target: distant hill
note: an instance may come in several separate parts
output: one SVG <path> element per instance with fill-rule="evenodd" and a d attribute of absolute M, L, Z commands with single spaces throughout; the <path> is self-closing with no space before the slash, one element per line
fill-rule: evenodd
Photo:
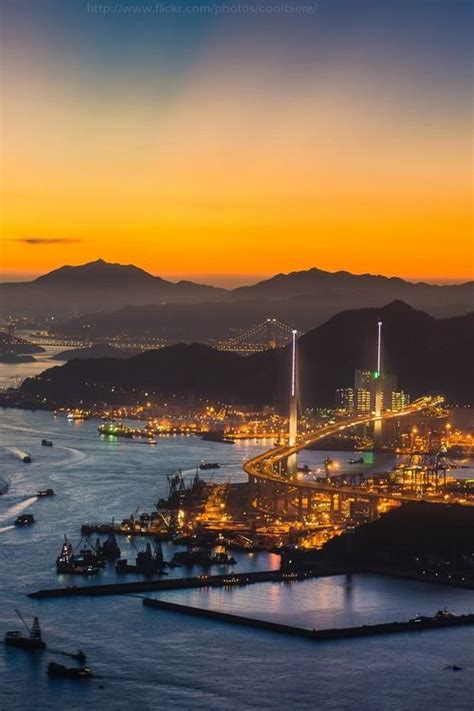
<path fill-rule="evenodd" d="M 299 378 L 302 406 L 332 405 L 336 388 L 352 384 L 354 368 L 374 367 L 377 317 L 382 317 L 384 325 L 383 369 L 398 375 L 400 386 L 416 397 L 422 394 L 442 393 L 452 402 L 474 404 L 474 383 L 472 377 L 472 364 L 474 360 L 474 313 L 450 319 L 436 319 L 401 302 L 397 301 L 383 308 L 344 311 L 299 339 Z M 22 387 L 25 397 L 58 401 L 83 399 L 87 402 L 134 402 L 146 392 L 183 398 L 210 398 L 226 402 L 285 403 L 288 395 L 289 348 L 269 351 L 246 358 L 227 352 L 221 352 L 200 344 L 180 345 L 147 352 L 126 360 L 108 359 L 73 361 L 61 367 L 48 370 L 36 378 L 26 380 Z"/>
<path fill-rule="evenodd" d="M 99 338 L 119 333 L 158 335 L 174 341 L 204 341 L 229 337 L 232 329 L 249 327 L 268 317 L 276 317 L 302 330 L 313 328 L 345 309 L 387 305 L 396 298 L 435 316 L 462 315 L 474 308 L 474 283 L 440 286 L 372 275 L 356 275 L 343 271 L 333 273 L 314 268 L 309 270 L 278 275 L 253 285 L 230 290 L 183 281 L 175 283 L 154 276 L 132 265 L 109 264 L 101 259 L 81 266 L 64 266 L 31 282 L 0 284 L 0 316 L 25 315 L 41 321 L 54 315 L 54 323 L 60 322 L 60 330 L 69 333 L 83 333 L 83 326 L 88 324 Z"/>
<path fill-rule="evenodd" d="M 52 356 L 51 360 L 64 361 L 69 361 L 75 359 L 109 358 L 110 357 L 121 359 L 122 358 L 129 358 L 139 353 L 138 349 L 121 349 L 107 343 L 96 343 L 98 344 L 93 344 L 89 347 L 69 349 Z"/>
<path fill-rule="evenodd" d="M 100 259 L 80 266 L 64 266 L 30 282 L 0 284 L 0 315 L 5 317 L 11 314 L 31 316 L 40 319 L 52 315 L 57 319 L 67 319 L 73 316 L 96 311 L 108 311 L 129 305 L 142 305 L 169 302 L 186 303 L 200 301 L 212 301 L 226 291 L 212 287 L 185 281 L 174 283 L 154 276 L 132 265 L 111 264 Z"/>

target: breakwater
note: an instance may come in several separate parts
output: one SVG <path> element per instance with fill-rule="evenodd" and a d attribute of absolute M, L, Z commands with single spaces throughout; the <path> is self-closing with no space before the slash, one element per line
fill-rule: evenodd
<path fill-rule="evenodd" d="M 355 572 L 353 568 L 349 569 L 341 566 L 327 566 L 318 570 L 295 573 L 287 573 L 277 570 L 240 573 L 229 573 L 221 575 L 202 575 L 191 577 L 160 579 L 99 585 L 75 586 L 39 590 L 28 595 L 31 598 L 35 599 L 81 596 L 94 596 L 121 595 L 209 587 L 226 587 L 252 584 L 264 582 L 289 582 L 317 577 L 324 577 Z"/>
<path fill-rule="evenodd" d="M 474 614 L 461 615 L 439 618 L 422 618 L 416 621 L 394 622 L 343 628 L 332 628 L 316 630 L 307 629 L 290 625 L 283 624 L 207 609 L 194 607 L 160 600 L 146 598 L 142 601 L 145 606 L 170 611 L 221 621 L 234 624 L 267 630 L 281 634 L 305 637 L 317 641 L 322 641 L 408 632 L 417 632 L 456 626 L 474 625 Z"/>

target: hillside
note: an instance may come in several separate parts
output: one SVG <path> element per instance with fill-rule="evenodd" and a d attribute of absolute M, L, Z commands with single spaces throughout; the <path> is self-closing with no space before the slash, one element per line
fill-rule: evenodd
<path fill-rule="evenodd" d="M 299 381 L 302 406 L 333 405 L 335 388 L 351 385 L 355 368 L 370 368 L 374 366 L 377 317 L 382 317 L 384 324 L 383 369 L 398 375 L 399 385 L 415 397 L 422 394 L 443 393 L 450 401 L 474 404 L 474 385 L 471 371 L 474 360 L 474 314 L 448 319 L 436 319 L 401 302 L 395 302 L 383 308 L 345 311 L 299 338 Z M 145 392 L 181 397 L 207 397 L 223 401 L 263 403 L 286 402 L 289 366 L 289 350 L 285 349 L 263 352 L 247 358 L 195 344 L 189 346 L 181 344 L 155 351 L 150 351 L 127 360 L 105 359 L 73 361 L 61 367 L 47 370 L 37 378 L 26 380 L 21 389 L 25 396 L 56 401 L 83 399 L 88 402 L 135 402 Z"/>
<path fill-rule="evenodd" d="M 133 265 L 110 264 L 100 259 L 80 266 L 64 266 L 30 282 L 0 284 L 0 317 L 26 316 L 39 322 L 60 323 L 60 330 L 69 333 L 83 333 L 82 326 L 90 324 L 95 334 L 101 338 L 119 333 L 162 336 L 174 341 L 221 339 L 229 336 L 231 329 L 249 327 L 268 317 L 276 317 L 302 330 L 315 327 L 337 313 L 350 308 L 379 307 L 397 299 L 437 317 L 461 315 L 474 309 L 474 283 L 440 286 L 375 275 L 357 275 L 346 272 L 329 272 L 314 268 L 309 270 L 277 275 L 253 285 L 230 290 L 184 281 L 175 283 L 153 275 Z M 202 326 L 199 334 L 190 331 L 198 322 Z"/>

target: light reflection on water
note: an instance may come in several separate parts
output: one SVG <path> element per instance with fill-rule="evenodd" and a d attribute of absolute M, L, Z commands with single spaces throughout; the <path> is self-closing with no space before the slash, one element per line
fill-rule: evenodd
<path fill-rule="evenodd" d="M 0 538 L 0 633 L 18 627 L 13 608 L 20 607 L 27 618 L 39 613 L 49 647 L 70 652 L 82 646 L 89 655 L 88 664 L 103 678 L 84 685 L 46 679 L 45 668 L 48 660 L 65 661 L 51 653 L 35 659 L 20 650 L 0 649 L 0 708 L 4 711 L 33 708 L 38 709 L 207 709 L 272 709 L 291 705 L 292 709 L 391 709 L 399 711 L 418 708 L 471 710 L 474 649 L 470 628 L 318 644 L 250 629 L 143 608 L 140 599 L 128 597 L 33 601 L 24 595 L 39 588 L 84 583 L 56 576 L 53 565 L 65 533 L 77 544 L 81 522 L 90 519 L 108 520 L 127 516 L 137 508 L 150 511 L 156 498 L 166 494 L 167 475 L 181 468 L 192 476 L 200 460 L 219 461 L 225 465 L 211 474 L 218 480 L 244 481 L 241 459 L 259 451 L 263 444 L 250 442 L 229 446 L 181 437 L 161 438 L 153 449 L 124 441 L 103 441 L 96 435 L 97 422 L 72 423 L 42 412 L 3 411 L 0 415 L 0 465 L 3 477 L 11 482 L 9 491 L 0 500 L 0 513 L 3 533 Z M 162 597 L 312 627 L 339 625 L 348 621 L 390 619 L 432 612 L 445 605 L 456 610 L 474 607 L 474 595 L 468 591 L 372 576 L 354 576 L 352 582 L 340 577 L 288 584 L 265 584 L 227 590 L 181 591 Z M 236 570 L 269 568 L 278 564 L 277 556 L 239 554 Z M 31 500 L 36 524 L 23 530 L 11 527 L 18 507 Z M 32 464 L 23 464 L 7 450 L 13 446 L 30 451 Z M 327 452 L 305 452 L 303 461 L 322 464 Z M 54 498 L 35 500 L 35 491 L 51 486 L 57 492 Z M 129 540 L 119 540 L 125 556 L 132 559 L 136 553 Z M 116 580 L 110 567 L 90 582 Z M 457 675 L 443 668 L 451 663 L 464 667 Z M 44 435 L 53 440 L 53 449 L 40 447 Z M 376 456 L 374 466 L 384 468 L 390 461 Z M 344 465 L 348 454 L 328 453 Z M 183 568 L 174 570 L 175 575 L 190 574 Z M 165 558 L 176 549 L 165 545 Z"/>

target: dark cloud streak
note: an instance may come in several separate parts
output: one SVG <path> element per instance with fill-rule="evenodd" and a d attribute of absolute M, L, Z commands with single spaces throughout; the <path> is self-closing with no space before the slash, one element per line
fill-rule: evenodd
<path fill-rule="evenodd" d="M 10 239 L 6 241 L 14 242 L 31 245 L 63 244 L 81 243 L 86 241 L 82 239 L 68 238 L 46 238 L 24 237 L 25 238 Z"/>

